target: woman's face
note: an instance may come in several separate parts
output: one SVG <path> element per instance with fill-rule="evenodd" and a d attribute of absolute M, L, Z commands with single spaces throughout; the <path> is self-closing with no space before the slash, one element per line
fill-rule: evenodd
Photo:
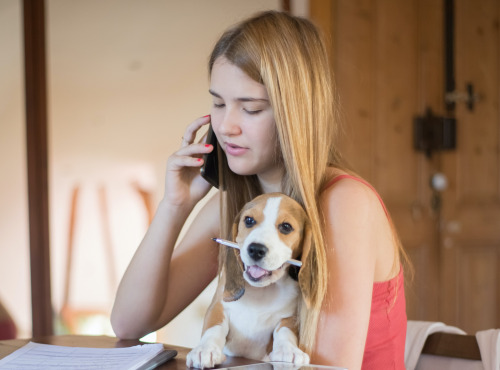
<path fill-rule="evenodd" d="M 223 57 L 219 57 L 213 65 L 211 76 L 210 92 L 213 98 L 211 113 L 212 126 L 220 144 L 226 155 L 230 169 L 238 175 L 258 175 L 262 182 L 280 183 L 282 174 L 282 167 L 276 157 L 278 143 L 275 120 L 266 89 L 263 85 L 253 80 L 240 69 Z"/>

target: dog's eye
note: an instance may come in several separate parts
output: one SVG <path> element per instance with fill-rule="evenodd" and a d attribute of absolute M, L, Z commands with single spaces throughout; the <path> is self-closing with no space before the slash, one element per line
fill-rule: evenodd
<path fill-rule="evenodd" d="M 249 228 L 253 227 L 256 223 L 255 219 L 251 217 L 247 216 L 244 221 L 245 222 L 245 226 L 248 228 Z"/>
<path fill-rule="evenodd" d="M 287 234 L 291 233 L 294 230 L 292 226 L 288 223 L 285 222 L 278 225 L 278 229 L 281 233 L 286 235 Z"/>

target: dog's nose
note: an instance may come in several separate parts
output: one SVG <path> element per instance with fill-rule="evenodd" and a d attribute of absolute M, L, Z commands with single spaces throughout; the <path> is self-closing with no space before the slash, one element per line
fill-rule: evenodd
<path fill-rule="evenodd" d="M 248 253 L 251 258 L 255 261 L 258 261 L 262 259 L 266 254 L 268 250 L 268 248 L 262 244 L 258 243 L 251 243 L 248 247 Z"/>

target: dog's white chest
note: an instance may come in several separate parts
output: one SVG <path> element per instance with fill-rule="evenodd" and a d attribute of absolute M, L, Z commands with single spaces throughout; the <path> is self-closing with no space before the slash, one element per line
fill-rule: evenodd
<path fill-rule="evenodd" d="M 237 301 L 223 303 L 224 310 L 229 323 L 229 332 L 224 350 L 225 354 L 231 356 L 241 356 L 258 360 L 262 360 L 266 354 L 274 330 L 283 318 L 287 318 L 296 314 L 298 291 L 298 286 L 296 282 L 290 279 L 263 288 L 247 287 L 244 295 Z"/>

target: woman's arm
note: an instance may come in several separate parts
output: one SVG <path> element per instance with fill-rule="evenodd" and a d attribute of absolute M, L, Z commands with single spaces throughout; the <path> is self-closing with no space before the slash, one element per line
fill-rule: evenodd
<path fill-rule="evenodd" d="M 193 301 L 214 278 L 217 271 L 217 258 L 218 248 L 211 238 L 218 236 L 218 211 L 218 193 L 203 208 L 193 221 L 184 238 L 174 250 L 173 246 L 187 217 L 186 212 L 161 204 L 160 205 L 144 239 L 137 250 L 120 283 L 111 315 L 112 327 L 118 337 L 125 339 L 137 339 L 164 326 Z"/>
<path fill-rule="evenodd" d="M 149 228 L 126 271 L 118 289 L 111 316 L 111 324 L 117 336 L 121 338 L 138 338 L 163 326 L 191 302 L 214 277 L 217 266 L 217 250 L 210 238 L 218 235 L 219 225 L 219 214 L 218 195 L 212 198 L 202 209 L 178 247 L 174 253 L 174 247 L 183 226 L 194 207 L 209 190 L 210 186 L 200 175 L 199 171 L 202 161 L 199 157 L 205 153 L 210 152 L 213 148 L 202 143 L 193 143 L 197 131 L 210 120 L 208 116 L 195 120 L 186 130 L 181 148 L 168 159 L 165 186 L 165 193 Z"/>
<path fill-rule="evenodd" d="M 325 191 L 321 199 L 322 208 L 325 216 L 325 227 L 327 263 L 329 272 L 327 293 L 323 306 L 318 327 L 317 340 L 311 363 L 342 366 L 352 369 L 360 369 L 362 362 L 370 315 L 373 284 L 376 279 L 380 265 L 391 266 L 394 256 L 394 247 L 387 218 L 375 193 L 364 185 L 354 180 L 344 179 Z M 390 270 L 385 272 L 390 275 Z"/>

